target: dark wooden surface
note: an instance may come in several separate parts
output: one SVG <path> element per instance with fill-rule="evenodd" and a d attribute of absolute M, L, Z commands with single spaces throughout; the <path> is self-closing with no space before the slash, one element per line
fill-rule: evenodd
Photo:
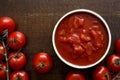
<path fill-rule="evenodd" d="M 112 38 L 112 43 L 111 48 L 109 54 L 113 52 L 114 48 L 114 43 L 116 39 L 120 38 L 120 0 L 0 0 L 0 17 L 5 16 L 9 16 L 13 18 L 16 22 L 17 26 L 16 25 L 16 30 L 23 32 L 27 37 L 27 44 L 23 49 L 22 51 L 26 54 L 27 58 L 27 64 L 24 69 L 25 70 L 27 71 L 30 77 L 30 80 L 64 80 L 66 74 L 71 70 L 75 70 L 75 69 L 68 66 L 61 62 L 56 55 L 52 46 L 52 32 L 55 25 L 59 18 L 65 14 L 67 12 L 71 10 L 84 8 L 96 11 L 98 13 L 102 16 L 104 17 L 104 18 L 107 22 L 111 30 Z M 44 51 L 49 53 L 52 55 L 54 63 L 54 66 L 52 70 L 47 74 L 37 74 L 32 68 L 32 62 L 33 56 L 37 53 L 42 51 Z M 87 79 L 85 80 L 93 80 L 91 75 L 93 71 L 94 67 L 89 69 L 79 70 L 82 71 L 84 73 Z M 104 63 L 104 61 L 102 61 L 99 65 L 105 64 Z"/>

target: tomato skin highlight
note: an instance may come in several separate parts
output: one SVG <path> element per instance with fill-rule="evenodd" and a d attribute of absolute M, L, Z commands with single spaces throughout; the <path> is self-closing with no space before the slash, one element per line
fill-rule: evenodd
<path fill-rule="evenodd" d="M 38 53 L 34 56 L 33 61 L 32 65 L 33 63 L 33 68 L 34 68 L 36 72 L 41 73 L 48 73 L 51 69 L 53 65 L 53 61 L 52 58 L 48 53 L 44 52 L 39 52 L 41 53 Z"/>
<path fill-rule="evenodd" d="M 2 62 L 0 64 L 0 80 L 6 80 L 6 64 Z"/>
<path fill-rule="evenodd" d="M 113 54 L 109 56 L 107 60 L 107 66 L 111 71 L 115 72 L 119 72 L 120 70 L 120 56 L 116 55 L 117 54 Z"/>
<path fill-rule="evenodd" d="M 4 55 L 5 51 L 4 53 L 4 48 L 2 44 L 0 42 L 0 60 L 2 60 L 6 57 Z"/>
<path fill-rule="evenodd" d="M 16 71 L 11 73 L 10 76 L 10 80 L 29 80 L 28 73 L 24 71 L 20 70 L 22 71 Z"/>
<path fill-rule="evenodd" d="M 15 22 L 12 18 L 8 17 L 1 17 L 0 20 L 0 33 L 7 29 L 8 29 L 8 32 L 9 34 L 14 31 L 15 27 Z"/>
<path fill-rule="evenodd" d="M 26 57 L 22 52 L 13 52 L 11 53 L 10 53 L 8 57 L 9 61 L 8 60 L 9 66 L 10 68 L 14 70 L 18 70 L 23 68 L 25 66 L 26 62 L 27 62 Z"/>
<path fill-rule="evenodd" d="M 110 72 L 107 67 L 103 66 L 97 66 L 94 71 L 93 75 L 93 79 L 96 80 L 111 80 L 111 77 Z"/>
<path fill-rule="evenodd" d="M 84 73 L 82 73 L 78 71 L 70 71 L 66 76 L 65 80 L 86 80 L 83 74 Z"/>
<path fill-rule="evenodd" d="M 12 33 L 8 36 L 7 41 L 8 44 L 11 49 L 16 50 L 20 49 L 24 46 L 26 42 L 26 38 L 24 34 L 22 32 L 16 31 Z"/>

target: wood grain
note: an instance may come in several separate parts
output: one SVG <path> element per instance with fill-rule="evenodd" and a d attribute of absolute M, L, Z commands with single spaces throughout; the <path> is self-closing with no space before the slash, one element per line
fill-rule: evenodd
<path fill-rule="evenodd" d="M 27 37 L 27 44 L 22 51 L 26 54 L 27 58 L 28 61 L 26 66 L 24 69 L 29 73 L 30 79 L 31 80 L 64 80 L 66 75 L 70 70 L 75 70 L 62 62 L 61 62 L 56 55 L 52 46 L 52 39 L 51 41 L 52 36 L 52 32 L 55 25 L 59 18 L 65 14 L 67 12 L 71 10 L 84 8 L 88 9 L 93 10 L 103 16 L 104 18 L 107 22 L 111 30 L 112 36 L 112 42 L 111 49 L 109 53 L 113 53 L 114 47 L 114 43 L 116 39 L 120 38 L 120 25 L 119 27 L 120 21 L 120 0 L 0 0 L 0 17 L 5 16 L 9 16 L 13 18 L 16 22 L 16 30 L 23 32 Z M 47 74 L 38 74 L 33 70 L 32 65 L 32 60 L 34 55 L 40 51 L 44 51 L 49 53 L 52 55 L 54 62 L 54 66 L 52 70 Z M 85 80 L 92 80 L 92 74 L 94 67 L 92 68 L 87 69 L 83 70 L 79 70 L 82 71 L 84 73 L 87 79 Z M 104 61 L 99 64 L 100 65 L 104 64 Z"/>

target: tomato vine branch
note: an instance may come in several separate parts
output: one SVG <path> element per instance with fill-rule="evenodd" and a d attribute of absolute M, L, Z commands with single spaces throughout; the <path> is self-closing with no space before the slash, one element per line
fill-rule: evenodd
<path fill-rule="evenodd" d="M 120 72 L 112 79 L 113 80 L 119 80 L 120 78 Z"/>
<path fill-rule="evenodd" d="M 4 41 L 5 41 L 8 36 L 8 30 L 7 29 L 3 31 L 1 35 L 0 33 L 0 42 L 2 43 L 4 50 L 4 54 L 6 62 L 6 71 L 5 69 L 6 73 L 7 80 L 9 80 L 9 72 L 8 59 L 6 46 Z"/>
<path fill-rule="evenodd" d="M 2 41 L 2 42 L 4 49 L 5 54 L 6 66 L 6 72 L 7 80 L 9 80 L 9 68 L 8 63 L 7 52 L 6 47 L 4 41 Z"/>

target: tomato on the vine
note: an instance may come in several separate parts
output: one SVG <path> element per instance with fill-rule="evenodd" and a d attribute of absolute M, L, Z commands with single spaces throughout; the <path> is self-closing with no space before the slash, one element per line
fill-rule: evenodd
<path fill-rule="evenodd" d="M 25 66 L 26 62 L 26 56 L 21 52 L 13 52 L 8 55 L 8 59 L 9 67 L 12 69 L 16 70 L 21 69 Z"/>
<path fill-rule="evenodd" d="M 114 72 L 119 72 L 120 70 L 120 56 L 116 55 L 117 54 L 113 54 L 109 56 L 107 60 L 107 65 L 110 70 Z"/>
<path fill-rule="evenodd" d="M 50 71 L 53 65 L 52 58 L 49 54 L 44 52 L 39 52 L 41 53 L 37 53 L 34 57 L 33 62 L 33 68 L 39 73 L 46 73 Z"/>
<path fill-rule="evenodd" d="M 10 80 L 29 80 L 28 73 L 24 71 L 14 71 L 16 72 L 12 72 L 10 75 Z"/>
<path fill-rule="evenodd" d="M 14 31 L 15 27 L 15 23 L 13 19 L 9 17 L 1 17 L 0 20 L 0 33 L 7 29 L 8 31 L 8 33 L 10 33 Z"/>
<path fill-rule="evenodd" d="M 20 49 L 24 46 L 26 42 L 26 38 L 24 34 L 22 32 L 16 31 L 12 33 L 8 36 L 7 41 L 8 44 L 11 49 L 16 50 Z"/>
<path fill-rule="evenodd" d="M 4 53 L 5 53 L 3 45 L 0 43 L 0 60 L 3 60 L 5 57 Z"/>
<path fill-rule="evenodd" d="M 0 80 L 6 80 L 6 64 L 2 62 L 1 64 L 0 62 Z"/>
<path fill-rule="evenodd" d="M 65 80 L 86 80 L 84 75 L 82 75 L 84 74 L 78 71 L 70 71 L 66 76 Z"/>
<path fill-rule="evenodd" d="M 93 79 L 96 80 L 111 80 L 111 76 L 110 72 L 107 67 L 103 66 L 97 66 L 95 69 L 95 70 L 93 74 Z"/>

